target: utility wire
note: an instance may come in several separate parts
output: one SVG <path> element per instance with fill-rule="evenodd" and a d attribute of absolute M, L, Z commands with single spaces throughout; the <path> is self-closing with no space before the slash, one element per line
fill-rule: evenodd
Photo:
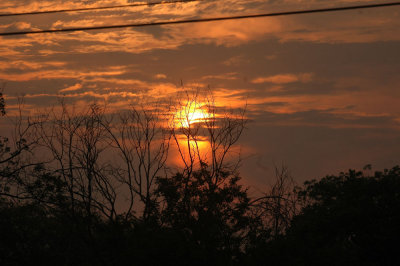
<path fill-rule="evenodd" d="M 146 3 L 136 3 L 121 5 L 110 6 L 96 7 L 81 8 L 71 9 L 52 10 L 42 11 L 26 12 L 16 13 L 12 13 L 0 14 L 0 17 L 21 16 L 28 15 L 36 15 L 47 14 L 58 13 L 73 12 L 99 10 L 113 9 L 120 8 L 133 7 L 148 6 L 152 6 L 168 4 L 185 3 L 193 2 L 206 1 L 204 0 L 169 0 L 167 1 L 150 2 Z"/>
<path fill-rule="evenodd" d="M 210 18 L 194 19 L 184 20 L 164 21 L 144 23 L 130 24 L 117 25 L 103 26 L 81 27 L 71 28 L 28 31 L 10 32 L 0 33 L 0 36 L 25 35 L 30 34 L 52 33 L 61 32 L 70 32 L 88 30 L 116 29 L 118 28 L 137 27 L 154 26 L 192 23 L 207 22 L 218 21 L 231 20 L 252 18 L 269 17 L 280 16 L 293 15 L 315 13 L 330 12 L 350 10 L 361 9 L 384 7 L 395 6 L 399 6 L 400 2 L 390 2 L 392 3 L 387 3 L 364 5 L 359 5 L 339 7 L 327 8 L 305 10 L 291 11 L 247 15 L 220 17 Z"/>

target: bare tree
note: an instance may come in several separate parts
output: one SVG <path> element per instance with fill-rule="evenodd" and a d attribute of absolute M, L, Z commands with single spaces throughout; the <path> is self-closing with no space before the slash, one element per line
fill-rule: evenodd
<path fill-rule="evenodd" d="M 156 202 L 153 194 L 155 177 L 165 174 L 166 163 L 169 148 L 170 132 L 162 123 L 165 113 L 163 109 L 159 108 L 132 107 L 129 111 L 112 114 L 107 112 L 106 108 L 94 103 L 87 108 L 78 110 L 73 106 L 69 106 L 61 99 L 60 107 L 52 109 L 41 115 L 41 121 L 34 126 L 41 144 L 42 154 L 47 154 L 47 158 L 41 160 L 48 161 L 45 166 L 61 177 L 66 187 L 70 204 L 71 214 L 83 213 L 89 218 L 98 214 L 103 215 L 112 221 L 123 215 L 125 219 L 135 217 L 134 213 L 139 212 L 139 218 L 148 219 L 154 210 Z"/>
<path fill-rule="evenodd" d="M 180 159 L 184 166 L 183 172 L 189 177 L 193 171 L 196 164 L 198 165 L 206 159 L 201 156 L 199 144 L 201 140 L 201 123 L 203 122 L 206 112 L 201 105 L 200 101 L 198 98 L 198 92 L 192 96 L 186 91 L 186 99 L 182 100 L 175 108 L 170 124 L 173 139 L 179 154 Z"/>
<path fill-rule="evenodd" d="M 172 113 L 169 105 L 151 104 L 131 106 L 129 110 L 112 114 L 104 107 L 96 104 L 80 109 L 61 100 L 60 105 L 40 114 L 34 123 L 29 123 L 31 130 L 29 139 L 36 141 L 26 145 L 40 144 L 36 156 L 36 161 L 43 164 L 46 170 L 39 173 L 51 172 L 63 182 L 68 200 L 68 211 L 74 216 L 83 214 L 90 220 L 92 216 L 100 214 L 113 221 L 122 215 L 126 219 L 132 217 L 147 220 L 155 213 L 159 202 L 155 190 L 155 182 L 159 176 L 168 177 L 168 162 L 171 139 L 175 142 L 178 153 L 184 165 L 183 172 L 187 183 L 195 170 L 201 169 L 208 172 L 208 186 L 211 191 L 228 180 L 220 176 L 235 172 L 239 163 L 239 158 L 235 162 L 230 156 L 233 147 L 237 142 L 245 127 L 246 121 L 243 111 L 234 113 L 217 107 L 211 94 L 204 96 L 186 94 L 187 100 Z M 24 186 L 29 187 L 38 176 L 27 174 L 24 178 Z M 21 124 L 17 124 L 17 132 L 22 136 L 28 134 L 22 130 Z M 169 121 L 174 121 L 173 126 L 167 126 Z M 21 151 L 23 146 L 25 142 L 21 142 Z"/>
<path fill-rule="evenodd" d="M 204 121 L 207 132 L 207 138 L 210 144 L 210 148 L 211 156 L 210 161 L 211 173 L 216 176 L 217 180 L 220 172 L 228 170 L 235 171 L 238 169 L 240 162 L 240 154 L 233 160 L 229 157 L 233 152 L 232 148 L 238 141 L 242 135 L 248 121 L 245 115 L 246 107 L 236 110 L 236 113 L 233 109 L 217 108 L 213 95 L 211 93 L 207 95 L 206 102 L 206 108 L 209 118 Z"/>
<path fill-rule="evenodd" d="M 48 168 L 53 167 L 55 173 L 59 174 L 65 183 L 68 191 L 72 214 L 75 215 L 76 212 L 81 212 L 83 208 L 88 219 L 98 212 L 112 220 L 116 219 L 117 214 L 116 209 L 117 191 L 111 173 L 111 166 L 102 157 L 108 148 L 108 144 L 106 141 L 106 131 L 103 126 L 105 120 L 105 107 L 101 107 L 97 104 L 92 104 L 85 110 L 79 112 L 74 108 L 69 108 L 62 100 L 59 109 L 53 108 L 42 120 L 37 126 L 37 131 L 41 141 L 42 148 L 45 153 L 49 152 L 49 156 L 52 162 L 47 164 Z"/>
<path fill-rule="evenodd" d="M 119 155 L 122 159 L 123 165 L 118 173 L 120 182 L 126 186 L 129 195 L 127 211 L 125 213 L 126 219 L 134 210 L 136 197 L 144 206 L 141 218 L 145 220 L 149 219 L 154 211 L 156 202 L 154 192 L 154 183 L 157 176 L 166 174 L 166 163 L 168 156 L 171 135 L 170 130 L 165 128 L 163 114 L 168 113 L 160 107 L 160 103 L 152 107 L 138 106 L 131 106 L 129 110 L 118 114 L 117 118 L 114 123 L 110 123 L 105 127 L 112 146 L 117 149 Z"/>
<path fill-rule="evenodd" d="M 245 115 L 245 108 L 236 110 L 218 107 L 213 96 L 211 91 L 206 91 L 203 96 L 199 90 L 193 93 L 186 92 L 185 97 L 176 107 L 172 125 L 172 135 L 181 160 L 184 166 L 183 172 L 189 177 L 196 167 L 200 168 L 206 166 L 217 184 L 219 174 L 224 171 L 236 171 L 240 162 L 240 156 L 233 158 L 234 151 L 233 148 L 238 141 L 242 134 L 247 122 Z"/>
<path fill-rule="evenodd" d="M 9 136 L 0 136 L 0 195 L 8 197 L 10 199 L 17 200 L 30 199 L 22 185 L 24 172 L 38 164 L 32 160 L 32 156 L 39 140 L 35 137 L 35 126 L 37 122 L 28 116 L 24 115 L 22 110 L 24 102 L 22 98 L 18 99 L 18 108 L 16 113 L 10 116 L 6 114 L 4 96 L 0 92 L 0 116 L 8 122 L 13 129 Z"/>
<path fill-rule="evenodd" d="M 299 207 L 297 195 L 295 189 L 296 188 L 295 183 L 287 167 L 283 165 L 280 167 L 275 166 L 275 176 L 274 183 L 264 192 L 264 196 L 254 199 L 251 203 L 255 209 L 255 213 L 263 220 L 265 227 L 271 231 L 273 236 L 276 237 L 284 233 L 290 225 L 290 222 L 294 216 L 298 213 Z"/>
<path fill-rule="evenodd" d="M 237 169 L 240 162 L 240 156 L 235 157 L 233 148 L 239 139 L 245 127 L 247 121 L 243 110 L 236 112 L 217 107 L 216 103 L 211 92 L 207 90 L 204 95 L 200 90 L 193 92 L 186 91 L 176 106 L 170 124 L 174 146 L 178 154 L 178 158 L 183 166 L 171 179 L 178 179 L 180 184 L 175 188 L 178 188 L 180 211 L 189 221 L 194 214 L 192 206 L 200 194 L 206 195 L 208 204 L 201 211 L 213 216 L 217 215 L 217 203 L 218 194 L 225 189 L 232 188 L 236 186 L 241 187 L 237 183 L 240 178 L 237 173 Z M 171 207 L 172 202 L 168 202 L 168 195 L 164 191 L 165 205 L 161 213 L 168 212 Z M 165 179 L 160 179 L 160 185 L 170 182 Z M 225 203 L 231 208 L 234 202 Z M 194 184 L 201 184 L 196 189 Z"/>

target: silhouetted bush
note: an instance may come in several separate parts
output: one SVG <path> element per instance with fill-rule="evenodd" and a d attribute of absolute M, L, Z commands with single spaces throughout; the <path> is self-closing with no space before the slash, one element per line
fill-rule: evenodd
<path fill-rule="evenodd" d="M 313 180 L 305 183 L 304 189 L 299 192 L 299 198 L 309 203 L 302 209 L 300 214 L 294 217 L 290 227 L 282 238 L 261 245 L 254 250 L 252 256 L 252 262 L 259 265 L 268 261 L 276 265 L 400 265 L 400 256 L 398 252 L 398 243 L 400 235 L 400 167 L 395 167 L 381 172 L 377 172 L 372 176 L 352 170 L 346 173 L 342 173 L 338 176 L 327 176 L 319 181 Z"/>

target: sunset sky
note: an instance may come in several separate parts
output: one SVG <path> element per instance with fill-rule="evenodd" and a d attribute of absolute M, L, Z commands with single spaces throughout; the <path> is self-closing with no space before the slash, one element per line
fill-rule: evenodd
<path fill-rule="evenodd" d="M 371 163 L 375 169 L 388 168 L 400 162 L 400 6 L 339 12 L 150 27 L 0 37 L 0 78 L 9 111 L 16 107 L 17 97 L 24 95 L 28 111 L 55 105 L 60 95 L 79 104 L 105 99 L 112 108 L 123 109 L 145 97 L 160 99 L 173 97 L 183 88 L 211 88 L 219 105 L 234 108 L 247 106 L 247 115 L 251 121 L 241 141 L 243 161 L 242 175 L 253 185 L 263 185 L 269 182 L 266 175 L 271 172 L 274 163 L 278 165 L 285 163 L 297 181 L 320 177 Z M 0 17 L 0 32 L 108 25 L 251 14 L 385 2 L 381 1 L 333 0 L 205 0 L 196 2 L 95 11 L 9 17 Z M 42 0 L 1 0 L 0 13 L 11 13 L 126 4 L 134 2 L 127 0 L 72 0 L 64 1 Z"/>

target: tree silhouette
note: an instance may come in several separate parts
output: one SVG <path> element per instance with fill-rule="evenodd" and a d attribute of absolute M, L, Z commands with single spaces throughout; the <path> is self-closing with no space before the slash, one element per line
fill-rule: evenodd
<path fill-rule="evenodd" d="M 275 176 L 274 183 L 269 187 L 267 191 L 263 193 L 264 195 L 251 201 L 251 205 L 255 208 L 257 217 L 258 215 L 264 222 L 265 229 L 270 231 L 271 235 L 276 238 L 284 234 L 289 227 L 292 219 L 298 212 L 300 207 L 297 195 L 295 183 L 287 167 L 283 165 L 279 168 L 275 165 Z"/>
<path fill-rule="evenodd" d="M 0 198 L 5 197 L 10 200 L 17 201 L 23 199 L 25 190 L 22 184 L 22 178 L 36 166 L 36 163 L 32 162 L 33 152 L 38 143 L 38 140 L 35 136 L 34 128 L 35 122 L 28 117 L 24 117 L 22 110 L 23 106 L 23 102 L 20 98 L 19 103 L 18 113 L 12 118 L 7 117 L 4 100 L 2 105 L 3 111 L 2 119 L 6 118 L 14 122 L 12 131 L 6 136 L 0 136 Z"/>
<path fill-rule="evenodd" d="M 249 214 L 250 200 L 247 194 L 247 190 L 238 184 L 240 177 L 230 172 L 221 172 L 217 182 L 205 164 L 201 169 L 193 172 L 189 178 L 183 174 L 179 173 L 169 178 L 159 178 L 157 191 L 163 199 L 164 207 L 161 211 L 160 216 L 161 224 L 173 229 L 186 236 L 188 242 L 200 254 L 195 258 L 191 258 L 203 264 L 208 262 L 217 265 L 228 265 L 232 263 L 233 259 L 241 254 L 241 249 L 245 243 L 250 225 L 255 222 Z"/>
<path fill-rule="evenodd" d="M 154 187 L 157 176 L 165 175 L 167 161 L 170 143 L 171 133 L 169 129 L 165 127 L 162 115 L 165 110 L 160 109 L 161 105 L 152 103 L 150 108 L 143 105 L 131 106 L 129 110 L 119 113 L 114 124 L 110 122 L 102 124 L 108 132 L 107 136 L 111 144 L 117 151 L 118 156 L 122 159 L 122 168 L 115 172 L 118 176 L 118 181 L 125 185 L 129 193 L 129 206 L 126 212 L 126 219 L 132 214 L 136 198 L 144 205 L 142 213 L 138 218 L 146 220 L 150 219 L 155 209 L 156 201 L 154 193 Z"/>
<path fill-rule="evenodd" d="M 104 109 L 96 104 L 91 105 L 80 112 L 67 107 L 62 101 L 59 110 L 52 109 L 47 115 L 41 117 L 41 121 L 35 125 L 36 131 L 42 148 L 48 156 L 46 167 L 50 169 L 60 177 L 65 185 L 68 192 L 70 212 L 72 216 L 84 211 L 84 215 L 88 221 L 87 228 L 90 235 L 92 230 L 91 221 L 94 216 L 99 215 L 105 216 L 110 220 L 115 220 L 117 215 L 116 208 L 117 193 L 116 190 L 115 180 L 112 174 L 112 167 L 102 158 L 106 153 L 108 146 L 106 139 L 106 131 L 101 122 L 105 119 Z"/>
<path fill-rule="evenodd" d="M 264 260 L 268 260 L 278 265 L 399 265 L 400 259 L 397 250 L 397 243 L 400 236 L 398 225 L 400 221 L 399 211 L 400 207 L 400 167 L 396 167 L 382 172 L 377 172 L 372 176 L 366 175 L 362 172 L 351 170 L 338 176 L 328 176 L 318 181 L 314 180 L 305 182 L 305 186 L 299 193 L 300 200 L 308 203 L 301 210 L 300 214 L 294 217 L 284 237 L 270 243 L 259 246 L 258 258 L 255 263 Z"/>

